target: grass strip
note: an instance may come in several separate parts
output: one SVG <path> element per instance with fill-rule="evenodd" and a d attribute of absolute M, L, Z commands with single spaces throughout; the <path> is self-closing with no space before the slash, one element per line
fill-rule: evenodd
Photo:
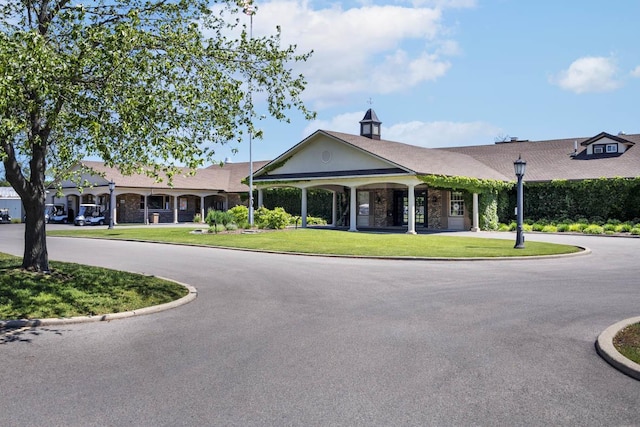
<path fill-rule="evenodd" d="M 541 242 L 526 242 L 526 249 L 514 249 L 514 240 L 469 237 L 433 234 L 423 234 L 413 235 L 405 234 L 360 232 L 354 233 L 332 230 L 306 229 L 293 229 L 247 233 L 192 233 L 193 229 L 185 227 L 120 227 L 112 230 L 87 228 L 50 231 L 48 235 L 156 241 L 162 242 L 286 252 L 337 255 L 394 257 L 463 258 L 532 256 L 566 254 L 580 251 L 578 247 Z"/>
<path fill-rule="evenodd" d="M 625 328 L 615 336 L 613 342 L 614 346 L 622 355 L 636 363 L 640 363 L 640 323 L 636 323 Z"/>
<path fill-rule="evenodd" d="M 87 315 L 100 315 L 127 311 L 169 302 L 187 295 L 188 290 L 179 284 L 154 277 L 70 263 L 50 262 L 51 274 L 45 275 L 29 272 L 21 269 L 21 258 L 6 254 L 0 253 L 0 320 L 19 319 L 60 318 Z"/>

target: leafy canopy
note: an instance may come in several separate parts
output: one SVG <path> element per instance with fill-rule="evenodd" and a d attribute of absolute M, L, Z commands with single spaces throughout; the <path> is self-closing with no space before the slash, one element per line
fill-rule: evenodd
<path fill-rule="evenodd" d="M 165 165 L 182 164 L 194 168 L 215 156 L 214 144 L 243 139 L 241 128 L 258 133 L 252 126 L 255 107 L 248 86 L 250 81 L 254 98 L 264 99 L 270 114 L 279 120 L 287 120 L 286 111 L 296 108 L 309 118 L 313 115 L 301 102 L 300 95 L 305 86 L 304 77 L 294 75 L 290 64 L 308 59 L 309 53 L 295 54 L 295 46 L 280 47 L 278 27 L 274 35 L 251 39 L 247 32 L 248 17 L 241 13 L 241 6 L 231 1 L 217 1 L 212 6 L 206 1 L 117 0 L 81 2 L 64 0 L 8 1 L 0 5 L 0 148 L 2 156 L 17 156 L 31 160 L 34 145 L 46 149 L 46 161 L 50 174 L 57 177 L 83 157 L 96 156 L 127 173 L 144 171 L 150 165 L 156 173 L 160 162 Z"/>

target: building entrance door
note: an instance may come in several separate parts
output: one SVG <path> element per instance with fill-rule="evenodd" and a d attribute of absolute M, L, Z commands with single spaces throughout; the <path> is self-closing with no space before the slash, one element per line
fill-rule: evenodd
<path fill-rule="evenodd" d="M 408 190 L 395 190 L 393 198 L 393 226 L 404 226 L 408 225 Z M 426 227 L 428 225 L 427 204 L 427 189 L 420 189 L 415 191 L 415 222 L 416 226 Z"/>

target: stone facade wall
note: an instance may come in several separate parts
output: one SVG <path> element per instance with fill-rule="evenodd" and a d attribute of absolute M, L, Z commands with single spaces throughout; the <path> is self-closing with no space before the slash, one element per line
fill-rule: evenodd
<path fill-rule="evenodd" d="M 135 194 L 129 193 L 116 196 L 117 218 L 117 223 L 145 223 L 144 208 L 141 194 Z M 178 209 L 178 222 L 191 222 L 197 212 L 196 209 L 198 196 L 189 195 L 187 196 L 179 196 L 178 199 L 187 198 L 187 210 L 182 210 Z M 159 214 L 159 223 L 174 223 L 174 200 L 171 196 L 171 202 L 170 209 L 148 209 L 149 216 L 148 221 L 153 223 L 153 213 Z"/>
<path fill-rule="evenodd" d="M 386 189 L 382 190 L 377 190 L 373 192 L 373 200 L 374 204 L 373 215 L 373 227 L 387 227 L 393 225 L 393 214 L 392 210 L 393 204 L 393 190 Z"/>
<path fill-rule="evenodd" d="M 436 190 L 430 189 L 428 192 L 428 200 L 427 205 L 428 223 L 427 227 L 431 229 L 444 229 L 442 220 L 443 214 L 447 200 L 446 193 L 441 190 Z"/>

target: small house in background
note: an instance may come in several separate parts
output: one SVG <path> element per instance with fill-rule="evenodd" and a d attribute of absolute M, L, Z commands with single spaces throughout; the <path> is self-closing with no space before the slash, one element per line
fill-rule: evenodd
<path fill-rule="evenodd" d="M 24 214 L 24 209 L 19 195 L 15 191 L 12 187 L 0 187 L 0 209 L 8 209 L 10 217 L 14 219 L 19 219 L 23 218 Z"/>

